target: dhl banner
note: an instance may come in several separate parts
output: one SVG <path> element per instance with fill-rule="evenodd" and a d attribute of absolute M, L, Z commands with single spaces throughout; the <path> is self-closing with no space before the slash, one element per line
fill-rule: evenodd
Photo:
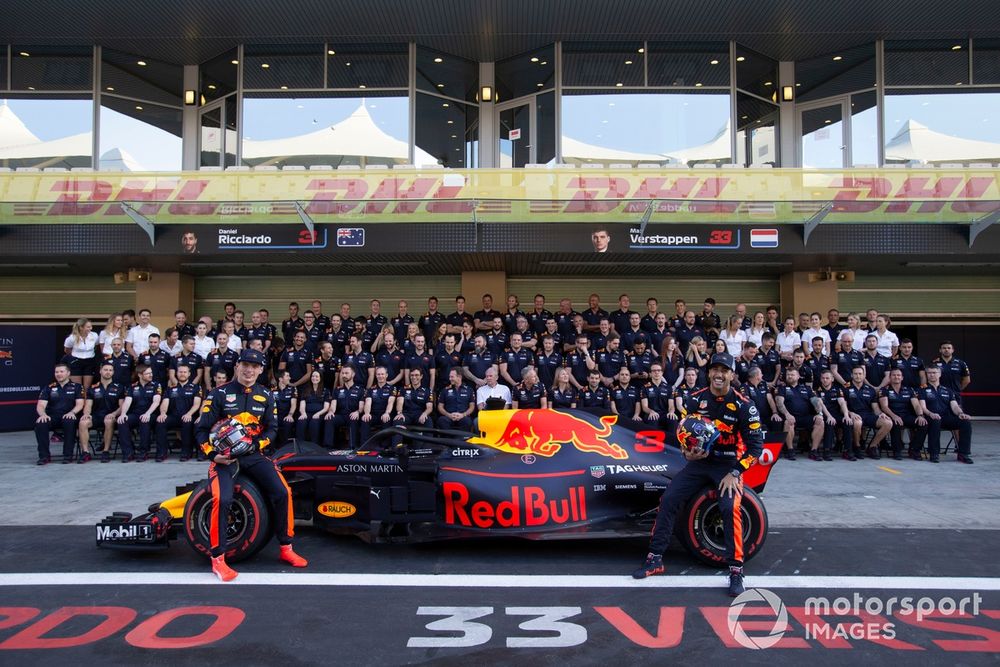
<path fill-rule="evenodd" d="M 49 222 L 130 223 L 122 203 L 155 223 L 206 224 L 301 222 L 303 213 L 315 222 L 648 222 L 801 223 L 819 214 L 828 222 L 971 222 L 1000 209 L 1000 170 L 956 169 L 814 170 L 612 170 L 559 168 L 512 170 L 417 170 L 341 171 L 121 173 L 11 173 L 0 176 L 0 224 L 41 224 Z"/>

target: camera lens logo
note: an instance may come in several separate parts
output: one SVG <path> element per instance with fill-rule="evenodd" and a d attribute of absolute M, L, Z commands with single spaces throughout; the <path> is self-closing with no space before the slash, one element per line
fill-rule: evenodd
<path fill-rule="evenodd" d="M 770 590 L 752 588 L 747 590 L 733 600 L 727 614 L 727 622 L 728 628 L 735 641 L 745 648 L 754 649 L 767 649 L 777 644 L 788 629 L 788 616 L 786 608 L 781 599 Z M 746 632 L 742 626 L 741 615 L 747 605 L 755 605 L 751 608 L 761 609 L 754 603 L 762 603 L 768 606 L 775 617 L 774 624 L 765 634 L 751 637 Z"/>

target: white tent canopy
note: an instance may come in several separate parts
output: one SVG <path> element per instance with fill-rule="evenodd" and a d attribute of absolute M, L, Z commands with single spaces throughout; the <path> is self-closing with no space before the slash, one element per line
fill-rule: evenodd
<path fill-rule="evenodd" d="M 901 162 L 941 163 L 946 162 L 960 163 L 965 162 L 989 162 L 1000 161 L 1000 143 L 966 139 L 937 132 L 910 118 L 885 146 L 885 161 Z"/>
<path fill-rule="evenodd" d="M 730 125 L 728 121 L 711 140 L 701 145 L 669 152 L 669 156 L 673 161 L 686 163 L 690 165 L 697 163 L 720 162 L 730 162 L 732 149 L 730 138 Z"/>
<path fill-rule="evenodd" d="M 652 163 L 663 162 L 667 159 L 663 154 L 651 153 L 638 153 L 600 146 L 585 143 L 564 135 L 562 139 L 562 148 L 563 162 L 570 164 L 576 164 L 585 163 L 589 161 L 627 163 Z"/>
<path fill-rule="evenodd" d="M 295 164 L 326 164 L 336 166 L 343 164 L 397 164 L 409 162 L 409 147 L 407 142 L 395 139 L 376 126 L 363 100 L 358 108 L 345 120 L 317 131 L 297 136 L 270 140 L 258 140 L 244 139 L 242 156 L 245 164 L 255 165 L 268 165 L 289 161 Z M 434 165 L 437 160 L 417 147 L 414 162 L 418 165 Z"/>
<path fill-rule="evenodd" d="M 0 148 L 38 143 L 40 141 L 24 124 L 4 100 L 0 107 Z"/>

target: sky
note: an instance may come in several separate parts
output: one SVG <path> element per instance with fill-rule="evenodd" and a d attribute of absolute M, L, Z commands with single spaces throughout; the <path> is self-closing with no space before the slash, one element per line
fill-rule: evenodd
<path fill-rule="evenodd" d="M 712 139 L 728 120 L 730 98 L 725 94 L 716 95 L 612 94 L 562 97 L 562 133 L 584 143 L 644 153 L 668 153 L 672 150 L 700 145 Z M 944 134 L 1000 144 L 1000 93 L 887 95 L 885 113 L 887 142 L 910 118 Z M 247 139 L 264 140 L 305 134 L 345 119 L 356 109 L 362 98 L 256 99 L 245 99 L 244 134 Z M 175 170 L 180 168 L 180 138 L 103 107 L 101 115 L 101 152 L 118 146 L 132 155 L 140 164 L 149 169 Z M 40 140 L 48 140 L 91 131 L 92 103 L 86 100 L 54 100 L 22 99 L 8 101 L 12 110 Z M 404 97 L 364 99 L 372 118 L 385 133 L 403 141 L 408 137 L 408 100 Z M 808 166 L 839 167 L 842 124 L 833 123 L 803 140 Z M 870 110 L 854 117 L 853 144 L 854 164 L 876 163 L 875 112 Z"/>

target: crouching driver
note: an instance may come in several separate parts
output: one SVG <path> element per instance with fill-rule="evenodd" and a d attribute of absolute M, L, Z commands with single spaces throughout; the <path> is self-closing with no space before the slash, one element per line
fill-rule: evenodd
<path fill-rule="evenodd" d="M 276 407 L 271 392 L 256 381 L 264 368 L 264 355 L 259 351 L 245 348 L 239 356 L 234 380 L 219 386 L 210 392 L 204 402 L 197 428 L 197 441 L 204 452 L 212 461 L 209 467 L 209 478 L 212 497 L 212 523 L 210 531 L 212 570 L 223 581 L 230 581 L 238 575 L 225 562 L 227 520 L 233 497 L 235 473 L 239 472 L 254 479 L 272 504 L 274 511 L 275 531 L 280 547 L 280 559 L 295 567 L 306 567 L 307 561 L 292 550 L 293 531 L 290 489 L 273 462 L 260 452 L 276 437 L 277 425 Z"/>
<path fill-rule="evenodd" d="M 683 420 L 677 432 L 687 463 L 673 479 L 662 496 L 645 563 L 632 574 L 636 579 L 665 573 L 662 556 L 672 535 L 676 515 L 682 506 L 706 485 L 717 486 L 730 572 L 729 593 L 733 598 L 744 592 L 743 575 L 743 542 L 741 504 L 743 489 L 742 473 L 761 455 L 764 437 L 756 405 L 731 388 L 735 365 L 733 357 L 726 353 L 717 353 L 711 357 L 708 370 L 709 386 L 689 395 L 683 406 Z"/>

